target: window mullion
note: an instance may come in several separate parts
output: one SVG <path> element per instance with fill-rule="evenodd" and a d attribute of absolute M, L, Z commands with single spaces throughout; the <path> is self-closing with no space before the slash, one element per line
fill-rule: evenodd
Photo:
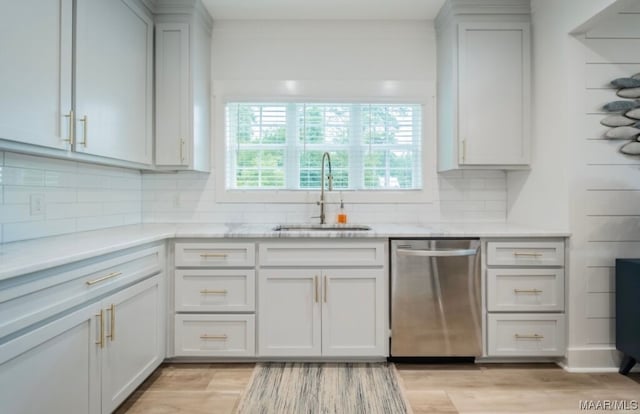
<path fill-rule="evenodd" d="M 286 111 L 286 145 L 285 162 L 286 188 L 291 189 L 299 189 L 299 175 L 300 171 L 299 167 L 300 161 L 300 153 L 298 145 L 298 129 L 297 108 L 295 103 L 288 103 Z"/>
<path fill-rule="evenodd" d="M 362 123 L 360 105 L 356 104 L 351 104 L 351 118 L 349 145 L 349 181 L 351 189 L 360 189 L 364 188 L 364 159 L 361 145 L 362 139 Z"/>

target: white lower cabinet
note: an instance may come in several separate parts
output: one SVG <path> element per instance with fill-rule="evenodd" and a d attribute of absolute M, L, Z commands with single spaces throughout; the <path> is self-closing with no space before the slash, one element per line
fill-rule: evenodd
<path fill-rule="evenodd" d="M 179 241 L 175 244 L 174 299 L 174 336 L 172 357 L 255 357 L 255 256 L 256 245 L 254 241 L 202 240 L 204 241 Z"/>
<path fill-rule="evenodd" d="M 491 240 L 487 242 L 486 249 L 487 314 L 486 353 L 488 357 L 556 357 L 565 355 L 566 339 L 564 305 L 565 301 L 564 276 L 565 247 L 563 239 L 539 239 L 524 238 L 507 240 Z"/>
<path fill-rule="evenodd" d="M 102 301 L 103 335 L 97 342 L 101 342 L 102 373 L 102 413 L 110 413 L 129 396 L 153 371 L 164 359 L 163 333 L 164 319 L 163 306 L 164 298 L 161 294 L 160 275 L 159 275 L 136 284 Z"/>
<path fill-rule="evenodd" d="M 260 271 L 259 304 L 259 356 L 304 356 L 308 357 L 325 356 L 386 356 L 385 314 L 385 274 L 383 269 L 264 269 Z"/>
<path fill-rule="evenodd" d="M 100 413 L 100 398 L 99 345 L 95 344 L 100 335 L 99 316 L 100 304 L 94 304 L 81 309 L 0 345 L 0 397 L 2 412 L 17 414 L 28 414 L 37 413 L 58 414 L 81 413 L 93 414 Z"/>
<path fill-rule="evenodd" d="M 65 266 L 58 271 L 44 271 L 45 278 L 26 278 L 26 282 L 11 281 L 0 298 L 0 302 L 29 300 L 41 289 L 49 298 L 58 290 L 57 286 L 46 286 L 51 278 L 70 292 L 69 282 L 85 286 L 87 305 L 74 307 L 72 302 L 67 308 L 55 308 L 60 314 L 40 319 L 27 327 L 20 319 L 12 325 L 18 328 L 0 338 L 0 411 L 15 414 L 45 413 L 50 414 L 93 413 L 111 413 L 143 382 L 164 359 L 165 319 L 164 274 L 161 263 L 153 260 L 164 254 L 164 248 L 157 247 L 108 256 L 103 260 L 89 259 L 89 266 L 79 268 L 76 264 Z M 90 272 L 86 278 L 83 273 L 96 267 L 110 270 L 115 265 L 119 271 L 106 273 L 102 270 L 97 278 Z M 113 293 L 103 292 L 103 298 L 93 296 L 96 289 L 112 286 Z M 115 288 L 119 282 L 136 277 L 125 287 Z M 10 308 L 0 307 L 4 316 L 10 316 Z"/>

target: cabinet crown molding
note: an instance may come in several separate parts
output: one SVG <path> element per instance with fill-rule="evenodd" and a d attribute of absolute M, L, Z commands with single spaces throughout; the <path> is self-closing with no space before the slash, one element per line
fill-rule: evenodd
<path fill-rule="evenodd" d="M 482 15 L 502 15 L 529 16 L 531 11 L 530 0 L 447 0 L 442 7 L 435 19 L 436 30 L 445 25 L 452 19 L 459 16 Z"/>
<path fill-rule="evenodd" d="M 194 15 L 201 19 L 209 31 L 210 31 L 213 24 L 213 18 L 203 4 L 201 0 L 144 0 L 152 5 L 150 7 L 156 16 L 165 15 L 185 15 L 189 16 Z"/>

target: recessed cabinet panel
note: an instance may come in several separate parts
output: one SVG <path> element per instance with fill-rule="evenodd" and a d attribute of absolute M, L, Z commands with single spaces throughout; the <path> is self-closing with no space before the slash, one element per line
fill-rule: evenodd
<path fill-rule="evenodd" d="M 564 271 L 560 269 L 520 269 L 503 268 L 487 270 L 487 304 L 489 312 L 500 311 L 553 311 L 560 312 L 564 310 Z"/>
<path fill-rule="evenodd" d="M 99 366 L 98 362 L 99 348 L 95 343 L 99 336 L 99 322 L 95 315 L 99 312 L 99 305 L 94 304 L 57 320 L 10 341 L 0 345 L 0 400 L 3 413 L 27 414 L 34 413 L 62 414 L 77 413 L 100 414 Z"/>
<path fill-rule="evenodd" d="M 152 164 L 152 90 L 153 20 L 132 0 L 84 0 L 77 2 L 75 91 L 76 95 L 76 150 L 84 153 L 144 164 Z"/>
<path fill-rule="evenodd" d="M 243 312 L 255 310 L 255 270 L 198 269 L 186 270 L 175 270 L 175 310 L 181 312 Z"/>
<path fill-rule="evenodd" d="M 521 241 L 505 242 L 487 242 L 487 265 L 513 266 L 564 266 L 564 242 L 541 242 L 526 240 Z"/>
<path fill-rule="evenodd" d="M 255 356 L 255 351 L 255 315 L 202 315 L 180 314 L 175 317 L 176 326 L 175 347 L 176 356 Z"/>
<path fill-rule="evenodd" d="M 386 356 L 384 328 L 385 305 L 384 284 L 384 271 L 380 269 L 336 269 L 323 271 L 322 312 L 322 354 L 326 356 Z"/>
<path fill-rule="evenodd" d="M 491 356 L 563 356 L 565 351 L 565 343 L 564 314 L 488 314 L 488 351 Z"/>
<path fill-rule="evenodd" d="M 386 257 L 383 243 L 366 243 L 360 242 L 338 243 L 290 243 L 266 242 L 260 244 L 260 266 L 267 266 L 383 266 Z"/>
<path fill-rule="evenodd" d="M 4 2 L 0 20 L 0 49 L 2 57 L 0 69 L 0 140 L 3 139 L 58 149 L 71 149 L 69 140 L 71 123 L 69 118 L 64 118 L 71 112 L 72 40 L 72 0 L 55 1 L 22 0 L 13 2 Z"/>
<path fill-rule="evenodd" d="M 190 95 L 189 90 L 190 71 L 189 56 L 189 25 L 185 23 L 158 23 L 156 27 L 156 129 L 155 133 L 156 155 L 156 164 L 183 166 L 189 164 L 190 152 L 186 146 L 190 144 L 190 124 L 189 120 L 190 112 L 187 104 Z"/>
<path fill-rule="evenodd" d="M 461 147 L 460 164 L 469 165 L 520 165 L 528 163 L 529 105 L 529 42 L 528 23 L 461 23 L 458 30 L 459 54 L 459 138 Z"/>
<path fill-rule="evenodd" d="M 175 256 L 176 266 L 181 267 L 251 267 L 255 266 L 255 244 L 251 243 L 228 243 L 223 242 L 219 243 L 176 243 Z"/>
<path fill-rule="evenodd" d="M 285 357 L 300 356 L 319 356 L 321 352 L 321 279 L 321 270 L 273 269 L 262 269 L 260 273 L 259 292 L 259 356 L 281 356 Z"/>

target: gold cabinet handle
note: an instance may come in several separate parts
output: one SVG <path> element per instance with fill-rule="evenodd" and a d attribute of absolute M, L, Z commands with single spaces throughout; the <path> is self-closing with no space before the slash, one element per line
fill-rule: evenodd
<path fill-rule="evenodd" d="M 228 256 L 228 254 L 216 253 L 207 253 L 203 254 L 200 254 L 201 257 L 206 259 L 211 257 L 214 258 L 227 258 Z"/>
<path fill-rule="evenodd" d="M 184 155 L 184 151 L 185 141 L 182 137 L 180 140 L 180 157 L 181 163 L 184 163 L 185 160 Z"/>
<path fill-rule="evenodd" d="M 326 304 L 328 297 L 328 279 L 326 275 L 324 277 L 324 301 Z"/>
<path fill-rule="evenodd" d="M 466 160 L 466 139 L 464 139 L 461 141 L 462 151 L 462 162 L 464 163 Z"/>
<path fill-rule="evenodd" d="M 202 289 L 204 290 L 200 290 L 200 293 L 203 294 L 217 294 L 226 295 L 228 291 L 226 289 L 216 290 Z"/>
<path fill-rule="evenodd" d="M 544 336 L 542 335 L 537 334 L 527 335 L 516 334 L 514 335 L 515 339 L 529 339 L 540 340 L 544 338 Z"/>
<path fill-rule="evenodd" d="M 87 147 L 87 136 L 88 120 L 88 116 L 86 115 L 79 119 L 80 122 L 83 122 L 83 141 L 79 143 L 85 147 Z"/>
<path fill-rule="evenodd" d="M 318 276 L 316 275 L 314 275 L 314 279 L 315 297 L 315 302 L 318 303 L 319 301 L 319 297 L 318 280 Z"/>
<path fill-rule="evenodd" d="M 113 341 L 115 340 L 115 305 L 111 303 L 111 306 L 106 310 L 110 312 L 110 332 L 106 337 Z"/>
<path fill-rule="evenodd" d="M 525 293 L 538 294 L 543 292 L 542 290 L 536 289 L 514 289 L 514 294 Z"/>
<path fill-rule="evenodd" d="M 104 314 L 102 309 L 101 309 L 99 314 L 94 315 L 99 318 L 100 329 L 99 340 L 95 342 L 95 344 L 100 346 L 100 348 L 104 348 Z"/>
<path fill-rule="evenodd" d="M 120 275 L 123 273 L 121 272 L 113 272 L 106 275 L 96 279 L 84 282 L 88 285 L 91 286 L 104 281 Z"/>
<path fill-rule="evenodd" d="M 534 252 L 520 252 L 514 251 L 513 255 L 516 257 L 521 256 L 535 257 L 539 257 L 543 255 L 542 253 Z"/>
<path fill-rule="evenodd" d="M 74 128 L 75 122 L 74 111 L 70 110 L 69 114 L 64 115 L 64 117 L 69 119 L 69 123 L 68 124 L 69 126 L 68 139 L 64 139 L 63 141 L 67 142 L 71 145 L 73 145 L 74 141 Z"/>
<path fill-rule="evenodd" d="M 227 336 L 226 334 L 220 335 L 212 335 L 204 334 L 200 336 L 201 339 L 206 340 L 227 340 Z"/>

